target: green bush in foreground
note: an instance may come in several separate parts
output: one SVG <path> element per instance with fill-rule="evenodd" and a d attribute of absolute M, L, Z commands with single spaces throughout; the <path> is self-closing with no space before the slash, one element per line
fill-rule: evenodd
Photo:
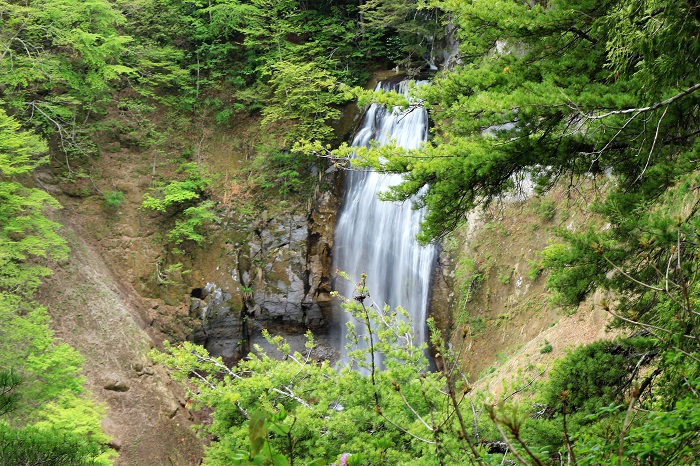
<path fill-rule="evenodd" d="M 315 342 L 309 333 L 306 353 L 292 352 L 283 338 L 267 336 L 284 357 L 278 361 L 258 350 L 230 368 L 195 345 L 186 342 L 176 347 L 167 345 L 165 353 L 154 353 L 153 358 L 167 366 L 173 375 L 188 386 L 190 396 L 200 406 L 213 408 L 213 423 L 199 428 L 216 439 L 208 448 L 206 464 L 335 464 L 405 464 L 409 465 L 500 464 L 507 457 L 520 459 L 524 464 L 560 464 L 552 459 L 568 455 L 572 464 L 613 464 L 619 457 L 622 464 L 661 464 L 669 457 L 682 464 L 696 464 L 691 454 L 700 431 L 700 404 L 695 396 L 699 379 L 693 358 L 661 359 L 657 340 L 647 338 L 595 343 L 573 351 L 552 369 L 549 381 L 535 384 L 535 398 L 517 403 L 483 403 L 484 395 L 471 393 L 471 386 L 457 368 L 431 322 L 438 371 L 429 371 L 424 346 L 413 347 L 410 328 L 405 311 L 373 306 L 366 290 L 360 288 L 353 299 L 343 299 L 343 305 L 362 325 L 349 328 L 351 344 L 360 349 L 351 352 L 352 363 L 339 370 L 309 356 Z M 663 391 L 675 370 L 690 376 L 673 395 Z M 657 378 L 661 385 L 657 389 L 647 380 Z"/>

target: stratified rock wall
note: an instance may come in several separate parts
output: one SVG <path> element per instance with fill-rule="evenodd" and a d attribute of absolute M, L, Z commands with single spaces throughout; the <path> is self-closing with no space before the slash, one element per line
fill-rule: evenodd
<path fill-rule="evenodd" d="M 242 357 L 250 348 L 250 343 L 264 342 L 260 336 L 264 328 L 275 334 L 280 334 L 292 340 L 309 330 L 318 335 L 326 334 L 331 310 L 331 255 L 338 202 L 338 197 L 331 190 L 318 194 L 308 214 L 263 212 L 256 220 L 247 224 L 248 238 L 245 244 L 236 244 L 211 277 L 201 277 L 207 284 L 191 298 L 190 315 L 202 322 L 190 336 L 191 340 L 204 346 L 212 355 L 233 358 Z M 241 224 L 224 228 L 236 228 L 240 234 Z"/>

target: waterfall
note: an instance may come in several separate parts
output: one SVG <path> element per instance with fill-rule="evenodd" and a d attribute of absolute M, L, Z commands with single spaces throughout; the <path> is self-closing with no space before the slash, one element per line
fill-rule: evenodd
<path fill-rule="evenodd" d="M 400 305 L 409 312 L 414 322 L 414 343 L 418 345 L 426 340 L 426 321 L 432 269 L 435 258 L 435 246 L 420 246 L 415 238 L 424 214 L 424 210 L 414 210 L 410 202 L 401 204 L 379 201 L 376 195 L 401 182 L 401 175 L 389 175 L 372 172 L 350 171 L 345 177 L 345 192 L 337 223 L 334 244 L 334 268 L 345 272 L 354 280 L 359 281 L 362 273 L 367 273 L 367 287 L 373 300 L 380 306 L 387 304 L 394 308 Z M 352 142 L 353 147 L 368 146 L 372 139 L 382 145 L 392 141 L 405 148 L 417 148 L 428 138 L 428 113 L 422 108 L 401 112 L 396 110 L 389 112 L 385 106 L 373 104 L 367 111 L 362 124 Z M 340 309 L 339 314 L 341 365 L 348 362 L 345 348 L 347 331 L 345 323 L 352 317 Z M 353 297 L 354 285 L 338 279 L 335 286 L 342 296 Z M 381 84 L 384 90 L 392 88 L 407 95 L 408 83 L 404 81 L 398 84 Z"/>

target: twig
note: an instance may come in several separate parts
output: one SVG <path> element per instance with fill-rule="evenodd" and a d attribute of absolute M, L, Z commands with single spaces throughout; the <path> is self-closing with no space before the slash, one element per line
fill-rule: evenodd
<path fill-rule="evenodd" d="M 305 407 L 310 410 L 313 410 L 312 406 L 311 406 L 306 402 L 302 399 L 293 394 L 293 392 L 287 388 L 288 392 L 285 392 L 276 388 L 272 388 L 272 391 L 288 397 L 293 399 L 301 404 Z"/>
<path fill-rule="evenodd" d="M 653 151 L 656 145 L 658 138 L 661 124 L 668 110 L 668 107 L 666 107 L 657 124 L 655 135 L 649 153 L 646 163 L 642 171 L 634 182 L 641 180 L 648 167 L 650 161 L 652 156 Z M 641 145 L 640 148 L 641 150 Z"/>
<path fill-rule="evenodd" d="M 190 373 L 194 375 L 209 387 L 210 389 L 215 390 L 216 386 L 214 385 L 208 380 L 203 376 L 196 371 L 197 370 L 192 370 Z"/>
<path fill-rule="evenodd" d="M 425 439 L 411 432 L 397 424 L 393 421 L 384 415 L 381 411 L 381 409 L 379 409 L 378 413 L 383 419 L 402 432 L 418 440 L 428 444 L 434 444 L 434 441 Z"/>
<path fill-rule="evenodd" d="M 506 444 L 508 448 L 521 463 L 527 466 L 529 464 L 525 460 L 517 451 L 509 440 L 501 427 L 496 421 L 494 417 L 491 418 L 494 420 L 494 424 L 496 428 Z"/>
<path fill-rule="evenodd" d="M 523 386 L 502 399 L 502 401 L 506 401 L 510 398 L 519 393 L 531 385 L 541 376 L 547 371 L 548 367 L 547 365 L 542 371 L 538 374 L 529 382 Z"/>
<path fill-rule="evenodd" d="M 197 358 L 198 362 L 205 362 L 214 365 L 218 369 L 225 372 L 226 374 L 238 379 L 242 379 L 242 377 L 223 364 L 220 363 L 213 358 L 203 356 L 197 352 L 193 351 L 193 355 Z"/>
<path fill-rule="evenodd" d="M 466 425 L 459 407 L 459 403 L 456 398 L 454 386 L 451 375 L 447 370 L 447 366 L 446 362 L 441 354 L 435 355 L 436 363 L 442 360 L 443 366 L 443 374 L 446 379 L 448 391 L 448 396 L 455 410 L 459 423 L 462 435 L 467 443 L 471 452 L 478 464 L 484 464 L 480 457 L 479 453 L 477 452 L 473 442 L 467 433 Z"/>
<path fill-rule="evenodd" d="M 654 291 L 663 292 L 664 289 L 647 284 L 640 281 L 636 279 L 627 273 L 615 264 L 608 258 L 603 254 L 599 254 L 617 271 L 630 280 L 639 285 L 650 289 Z"/>
<path fill-rule="evenodd" d="M 566 420 L 566 414 L 567 400 L 563 398 L 563 427 L 565 440 L 569 459 L 569 462 L 573 461 L 574 466 L 577 463 L 574 452 L 572 443 L 568 432 L 568 428 Z M 566 396 L 568 397 L 568 393 Z"/>
<path fill-rule="evenodd" d="M 472 397 L 470 394 L 469 399 L 470 403 L 473 414 L 474 425 L 474 429 L 473 433 L 474 437 L 478 443 L 480 436 L 478 430 L 477 416 Z"/>
<path fill-rule="evenodd" d="M 639 395 L 637 391 L 636 387 L 633 387 L 630 394 L 630 399 L 627 412 L 623 423 L 623 427 L 620 433 L 620 438 L 618 452 L 618 466 L 621 466 L 622 462 L 622 458 L 624 442 L 625 436 L 630 426 L 633 407 Z"/>
<path fill-rule="evenodd" d="M 418 414 L 405 397 L 400 388 L 398 385 L 396 390 L 399 394 L 404 402 L 404 403 L 414 415 L 428 430 L 429 431 L 434 431 L 434 429 L 421 417 L 419 413 Z M 432 409 L 431 412 L 432 414 Z"/>
<path fill-rule="evenodd" d="M 688 290 L 687 282 L 684 276 L 682 267 L 681 258 L 681 220 L 679 216 L 677 226 L 678 230 L 677 237 L 677 264 L 682 293 L 685 303 L 685 309 L 689 312 L 689 316 L 692 322 L 692 329 L 695 339 L 698 340 L 699 338 L 697 327 L 695 324 L 695 319 L 693 315 L 691 302 Z"/>
<path fill-rule="evenodd" d="M 669 334 L 675 333 L 670 330 L 660 327 L 626 318 L 614 312 L 608 307 L 604 309 L 614 317 L 631 324 L 639 326 L 646 329 L 651 333 L 657 338 L 662 339 L 653 331 L 656 330 Z M 687 335 L 683 334 L 682 336 L 689 339 L 695 340 L 695 337 L 691 335 Z"/>
<path fill-rule="evenodd" d="M 700 89 L 700 83 L 697 83 L 689 88 L 663 101 L 647 107 L 625 109 L 623 110 L 614 110 L 601 115 L 593 116 L 589 115 L 585 118 L 596 120 L 599 119 L 603 119 L 613 115 L 634 113 L 638 114 L 655 110 L 661 107 L 669 105 L 675 101 L 684 97 Z"/>

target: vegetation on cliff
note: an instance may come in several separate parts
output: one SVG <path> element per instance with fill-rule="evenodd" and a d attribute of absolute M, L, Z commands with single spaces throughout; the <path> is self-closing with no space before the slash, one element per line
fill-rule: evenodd
<path fill-rule="evenodd" d="M 466 212 L 521 189 L 523 180 L 532 180 L 538 193 L 567 179 L 573 197 L 581 184 L 612 178 L 615 182 L 591 208 L 605 219 L 607 226 L 576 232 L 561 228 L 558 242 L 541 251 L 541 265 L 549 270 L 548 284 L 562 305 L 576 305 L 595 290 L 609 291 L 605 306 L 616 324 L 651 339 L 643 350 L 630 340 L 612 347 L 598 345 L 581 349 L 562 362 L 546 391 L 551 395 L 544 405 L 555 409 L 549 415 L 561 432 L 548 438 L 541 432 L 549 422 L 526 422 L 515 412 L 493 416 L 513 442 L 521 444 L 530 463 L 543 464 L 535 445 L 566 446 L 570 462 L 634 464 L 696 463 L 687 449 L 696 439 L 679 426 L 663 447 L 645 435 L 668 428 L 667 422 L 695 425 L 698 409 L 698 255 L 700 191 L 698 165 L 698 124 L 700 76 L 697 60 L 700 19 L 697 5 L 681 1 L 560 2 L 431 2 L 447 11 L 458 28 L 465 65 L 444 74 L 414 94 L 429 108 L 435 124 L 433 138 L 422 148 L 413 152 L 391 147 L 369 148 L 353 163 L 404 176 L 404 181 L 383 195 L 389 201 L 412 201 L 428 208 L 420 239 L 435 242 L 464 221 Z M 619 353 L 630 359 L 616 369 L 626 376 L 607 374 L 597 360 L 615 364 L 607 355 Z M 627 435 L 647 446 L 628 450 Z M 348 154 L 345 147 L 332 154 L 340 159 Z M 612 392 L 619 398 L 605 398 Z"/>
<path fill-rule="evenodd" d="M 245 186 L 265 198 L 311 192 L 320 161 L 295 145 L 296 139 L 316 140 L 315 151 L 334 138 L 331 126 L 341 104 L 352 98 L 347 87 L 364 83 L 369 63 L 418 71 L 447 20 L 459 30 L 463 64 L 415 91 L 435 121 L 432 139 L 421 150 L 406 152 L 390 146 L 359 153 L 361 163 L 404 175 L 404 182 L 383 195 L 389 200 L 412 201 L 429 209 L 420 239 L 434 242 L 463 221 L 465 213 L 518 188 L 517 180 L 529 176 L 540 191 L 568 178 L 572 194 L 583 178 L 613 177 L 616 185 L 593 208 L 609 225 L 577 233 L 561 229 L 560 240 L 543 251 L 541 265 L 550 269 L 548 283 L 564 306 L 578 303 L 597 288 L 610 291 L 607 307 L 618 325 L 638 333 L 615 343 L 601 343 L 575 350 L 551 371 L 550 381 L 532 385 L 539 392 L 530 404 L 481 406 L 434 333 L 439 371 L 427 371 L 422 348 L 401 345 L 406 325 L 364 305 L 366 289 L 345 304 L 365 322 L 380 320 L 372 347 L 385 353 L 387 370 L 336 371 L 290 352 L 282 363 L 257 355 L 229 369 L 189 344 L 159 358 L 192 387 L 194 401 L 215 408 L 209 462 L 290 464 L 294 461 L 330 461 L 352 452 L 339 462 L 430 464 L 464 463 L 496 464 L 511 455 L 524 463 L 545 464 L 567 456 L 570 464 L 694 464 L 700 427 L 698 297 L 700 179 L 698 173 L 700 7 L 692 0 L 429 1 L 113 0 L 0 0 L 0 330 L 0 448 L 17 463 L 51 459 L 58 464 L 110 463 L 98 422 L 102 412 L 82 391 L 79 354 L 53 337 L 45 310 L 32 299 L 51 262 L 64 260 L 68 250 L 44 210 L 58 207 L 55 199 L 33 185 L 32 172 L 49 157 L 68 183 L 90 176 L 82 167 L 99 162 L 100 149 L 93 135 L 117 134 L 123 143 L 153 148 L 153 181 L 142 206 L 164 214 L 171 227 L 166 237 L 180 252 L 203 242 L 206 226 L 217 220 L 210 182 L 192 149 L 169 151 L 168 136 L 150 118 L 156 108 L 186 127 L 194 117 L 225 126 L 241 115 L 260 119 L 265 135 L 250 159 Z M 103 192 L 108 208 L 125 201 L 119 191 Z M 155 171 L 159 155 L 181 170 Z"/>
<path fill-rule="evenodd" d="M 416 59 L 414 44 L 406 48 L 400 39 L 387 50 L 385 41 L 394 35 L 383 25 L 367 26 L 360 19 L 371 16 L 374 7 L 359 8 L 359 2 L 274 2 L 265 0 L 192 2 L 175 0 L 112 1 L 38 0 L 26 1 L 0 0 L 0 312 L 4 321 L 0 329 L 0 447 L 4 464 L 65 464 L 110 463 L 113 456 L 99 425 L 102 410 L 83 393 L 79 353 L 54 337 L 46 310 L 32 300 L 43 279 L 66 260 L 68 250 L 56 223 L 47 219 L 45 210 L 59 208 L 58 202 L 31 179 L 35 168 L 51 163 L 49 180 L 60 179 L 74 196 L 83 197 L 94 191 L 102 196 L 106 212 L 115 216 L 128 198 L 119 189 L 99 190 L 93 176 L 108 138 L 126 146 L 153 150 L 153 182 L 142 207 L 164 213 L 163 223 L 172 223 L 166 236 L 174 252 L 202 243 L 206 229 L 217 217 L 210 186 L 212 178 L 192 149 L 170 144 L 168 131 L 153 118 L 165 114 L 188 132 L 195 125 L 188 119 L 211 119 L 211 124 L 227 125 L 240 116 L 262 120 L 266 133 L 243 177 L 252 191 L 279 198 L 312 190 L 314 158 L 289 149 L 300 134 L 326 140 L 333 137 L 329 124 L 339 115 L 339 105 L 348 99 L 339 86 L 363 83 L 368 62 L 385 63 L 409 55 Z M 414 31 L 402 31 L 407 43 L 417 43 Z M 160 170 L 163 160 L 180 170 Z"/>
<path fill-rule="evenodd" d="M 36 135 L 21 130 L 19 123 L 0 109 L 0 322 L 0 457 L 3 464 L 45 464 L 54 465 L 111 464 L 112 453 L 105 447 L 108 439 L 101 431 L 100 422 L 103 410 L 84 394 L 80 374 L 81 357 L 77 351 L 53 337 L 46 309 L 32 299 L 43 278 L 52 272 L 42 264 L 41 259 L 63 260 L 68 253 L 65 242 L 58 234 L 59 225 L 44 216 L 45 209 L 58 207 L 57 202 L 44 191 L 26 185 L 18 181 L 44 161 L 40 156 L 47 148 Z"/>

